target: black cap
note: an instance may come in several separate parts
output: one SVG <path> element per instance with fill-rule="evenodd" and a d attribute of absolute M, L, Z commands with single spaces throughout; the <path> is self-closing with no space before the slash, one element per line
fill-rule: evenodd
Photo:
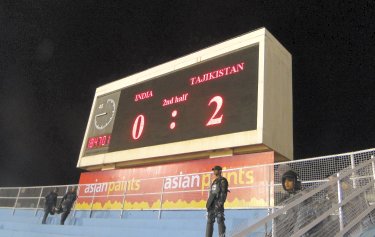
<path fill-rule="evenodd" d="M 298 173 L 292 170 L 290 170 L 286 172 L 282 175 L 282 185 L 284 189 L 285 190 L 286 190 L 285 185 L 285 181 L 286 179 L 290 179 L 293 180 L 294 184 L 294 190 L 291 191 L 294 192 L 301 190 L 301 181 L 299 176 Z"/>
<path fill-rule="evenodd" d="M 211 169 L 213 170 L 222 170 L 222 167 L 220 166 L 216 166 Z"/>

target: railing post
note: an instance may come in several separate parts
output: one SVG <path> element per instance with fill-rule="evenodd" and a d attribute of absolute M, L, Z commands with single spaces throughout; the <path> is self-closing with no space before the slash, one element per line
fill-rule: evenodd
<path fill-rule="evenodd" d="M 45 187 L 42 187 L 40 193 L 38 201 L 36 207 L 35 216 L 37 216 L 37 214 L 39 207 L 40 202 L 44 188 Z"/>
<path fill-rule="evenodd" d="M 161 214 L 163 202 L 163 195 L 165 182 L 165 178 L 163 177 L 162 187 L 160 199 L 160 204 L 158 217 L 159 221 L 161 218 Z"/>
<path fill-rule="evenodd" d="M 267 236 L 268 230 L 268 224 L 269 223 L 265 222 L 264 229 L 265 233 L 264 231 L 265 235 L 266 236 Z M 270 209 L 268 209 L 268 211 L 267 215 L 270 215 Z"/>
<path fill-rule="evenodd" d="M 339 178 L 340 178 L 340 174 L 338 172 L 337 174 L 337 184 L 338 200 L 338 204 L 341 204 L 342 202 L 342 193 L 341 182 Z M 339 210 L 339 217 L 340 231 L 344 229 L 344 220 L 342 207 L 340 205 Z"/>
<path fill-rule="evenodd" d="M 93 204 L 96 193 L 96 188 L 94 188 L 94 192 L 92 198 L 90 207 L 90 211 L 89 218 L 91 218 L 92 214 L 92 212 Z"/>
<path fill-rule="evenodd" d="M 352 152 L 350 155 L 351 163 L 351 165 L 352 171 L 355 167 L 355 162 L 354 155 Z M 353 171 L 352 175 L 353 179 L 352 178 L 353 188 L 356 188 L 356 175 Z"/>
<path fill-rule="evenodd" d="M 270 212 L 272 214 L 274 211 L 274 203 L 273 203 L 271 208 L 271 195 L 274 194 L 274 175 L 272 178 L 272 174 L 274 174 L 274 165 L 269 165 L 269 169 L 268 171 L 269 175 L 268 182 L 268 216 Z M 274 221 L 272 218 L 271 225 L 271 230 L 272 236 L 275 236 L 273 232 L 274 230 Z M 266 225 L 265 234 L 268 235 L 267 224 Z M 272 193 L 271 189 L 271 187 L 273 191 Z M 271 186 L 272 183 L 272 187 Z M 273 199 L 274 201 L 274 198 Z"/>
<path fill-rule="evenodd" d="M 269 172 L 268 170 L 269 175 L 268 182 L 268 206 L 271 207 L 271 200 L 271 196 L 274 196 L 274 175 L 273 176 L 272 178 L 272 174 L 274 174 L 274 169 L 273 171 L 274 167 L 273 165 L 271 166 L 270 164 L 269 168 Z M 274 203 L 272 203 L 272 208 L 274 205 Z M 273 201 L 274 199 L 274 197 L 272 197 Z M 272 184 L 272 188 L 271 186 Z"/>
<path fill-rule="evenodd" d="M 15 202 L 12 215 L 14 216 L 15 210 L 17 206 L 18 201 L 20 194 L 21 188 L 18 188 L 18 192 Z"/>
<path fill-rule="evenodd" d="M 374 160 L 370 163 L 372 163 L 372 167 L 373 177 L 375 181 L 375 164 Z M 371 159 L 374 159 L 374 155 L 371 155 Z M 375 185 L 374 186 L 375 188 Z"/>
<path fill-rule="evenodd" d="M 211 182 L 212 176 L 210 173 L 209 178 L 209 189 L 207 191 L 207 199 L 208 201 L 211 189 L 211 184 L 212 180 Z M 206 209 L 206 218 L 208 221 L 208 212 Z"/>
<path fill-rule="evenodd" d="M 272 235 L 270 236 L 276 236 L 276 230 L 275 232 L 276 224 L 274 220 L 275 219 L 272 219 L 272 230 L 271 231 Z M 272 211 L 272 215 L 275 211 L 275 208 L 273 206 Z"/>
<path fill-rule="evenodd" d="M 212 179 L 212 175 L 210 173 L 209 180 L 209 187 L 207 193 L 207 199 L 208 199 L 210 194 L 211 188 Z"/>
<path fill-rule="evenodd" d="M 120 219 L 122 219 L 125 206 L 126 195 L 128 186 L 128 181 L 126 181 L 126 184 L 125 189 L 123 194 L 122 205 L 120 217 Z"/>
<path fill-rule="evenodd" d="M 79 196 L 78 196 L 80 192 L 80 186 L 78 183 L 77 189 L 76 193 L 77 191 L 77 199 L 74 203 L 73 210 L 74 208 L 73 217 L 75 217 L 76 211 L 76 207 L 75 209 L 76 205 L 76 204 L 79 198 Z"/>

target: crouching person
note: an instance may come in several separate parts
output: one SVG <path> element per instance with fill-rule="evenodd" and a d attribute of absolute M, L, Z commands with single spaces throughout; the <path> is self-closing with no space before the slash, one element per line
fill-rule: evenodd
<path fill-rule="evenodd" d="M 46 221 L 49 214 L 54 215 L 55 208 L 57 203 L 58 189 L 56 188 L 54 188 L 54 190 L 48 193 L 45 197 L 44 214 L 42 222 L 42 224 L 46 224 Z"/>
<path fill-rule="evenodd" d="M 71 210 L 77 198 L 76 188 L 74 187 L 72 187 L 63 197 L 60 204 L 59 208 L 57 210 L 58 213 L 62 213 L 61 215 L 61 219 L 60 224 L 63 225 L 64 225 L 65 221 L 70 213 Z"/>

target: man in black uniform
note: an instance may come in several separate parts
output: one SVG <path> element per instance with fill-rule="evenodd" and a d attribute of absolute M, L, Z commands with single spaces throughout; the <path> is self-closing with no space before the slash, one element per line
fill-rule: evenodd
<path fill-rule="evenodd" d="M 275 219 L 275 232 L 277 237 L 291 236 L 300 230 L 308 224 L 323 214 L 327 210 L 330 208 L 329 203 L 326 198 L 316 199 L 310 198 L 293 207 Z M 293 170 L 289 170 L 282 175 L 282 184 L 283 188 L 287 193 L 283 200 L 277 205 L 284 206 L 304 196 L 309 190 L 302 190 L 302 186 L 299 174 Z M 335 223 L 330 220 L 326 219 L 313 227 L 305 233 L 298 236 L 305 237 L 320 237 L 318 236 L 330 237 L 336 235 L 332 229 Z M 324 226 L 325 224 L 329 225 Z"/>
<path fill-rule="evenodd" d="M 60 214 L 62 212 L 60 224 L 63 225 L 64 225 L 65 221 L 67 218 L 70 212 L 73 205 L 77 198 L 76 189 L 75 187 L 72 187 L 71 190 L 66 193 L 63 197 L 61 201 L 61 202 L 58 213 L 59 212 Z"/>
<path fill-rule="evenodd" d="M 209 193 L 209 197 L 206 204 L 207 212 L 207 218 L 206 237 L 213 237 L 213 225 L 216 218 L 218 225 L 219 233 L 219 237 L 225 237 L 226 227 L 224 221 L 225 221 L 224 212 L 224 204 L 226 200 L 228 189 L 228 182 L 226 178 L 222 177 L 222 167 L 216 166 L 212 169 L 216 178 L 211 185 L 210 191 Z"/>
<path fill-rule="evenodd" d="M 47 221 L 48 214 L 54 215 L 54 210 L 56 206 L 57 202 L 58 190 L 56 187 L 54 190 L 48 193 L 45 197 L 44 214 L 42 222 L 42 224 L 46 224 L 46 219 Z"/>
<path fill-rule="evenodd" d="M 299 176 L 294 170 L 289 170 L 282 175 L 282 186 L 286 193 L 278 203 L 279 206 L 284 206 L 297 199 L 301 197 L 303 194 L 301 190 L 301 181 Z M 275 221 L 276 236 L 278 237 L 291 236 L 294 232 L 296 228 L 298 232 L 297 221 L 299 224 L 299 216 L 301 211 L 300 207 L 304 205 L 299 205 L 283 213 L 285 214 L 279 216 Z"/>

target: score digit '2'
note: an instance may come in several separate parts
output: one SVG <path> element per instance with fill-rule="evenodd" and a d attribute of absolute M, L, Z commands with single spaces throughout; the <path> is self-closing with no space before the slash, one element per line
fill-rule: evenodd
<path fill-rule="evenodd" d="M 219 124 L 221 124 L 223 119 L 224 114 L 221 111 L 224 101 L 222 97 L 220 96 L 213 96 L 208 103 L 209 108 L 212 104 L 215 104 L 215 110 L 214 112 L 205 125 L 207 127 Z M 135 119 L 133 123 L 133 125 L 131 135 L 134 140 L 137 140 L 142 137 L 144 129 L 146 125 L 146 119 L 144 115 L 143 114 L 139 114 Z M 177 123 L 173 122 L 169 126 L 172 131 L 175 127 Z M 172 117 L 176 117 L 178 112 L 175 109 L 172 113 Z"/>

